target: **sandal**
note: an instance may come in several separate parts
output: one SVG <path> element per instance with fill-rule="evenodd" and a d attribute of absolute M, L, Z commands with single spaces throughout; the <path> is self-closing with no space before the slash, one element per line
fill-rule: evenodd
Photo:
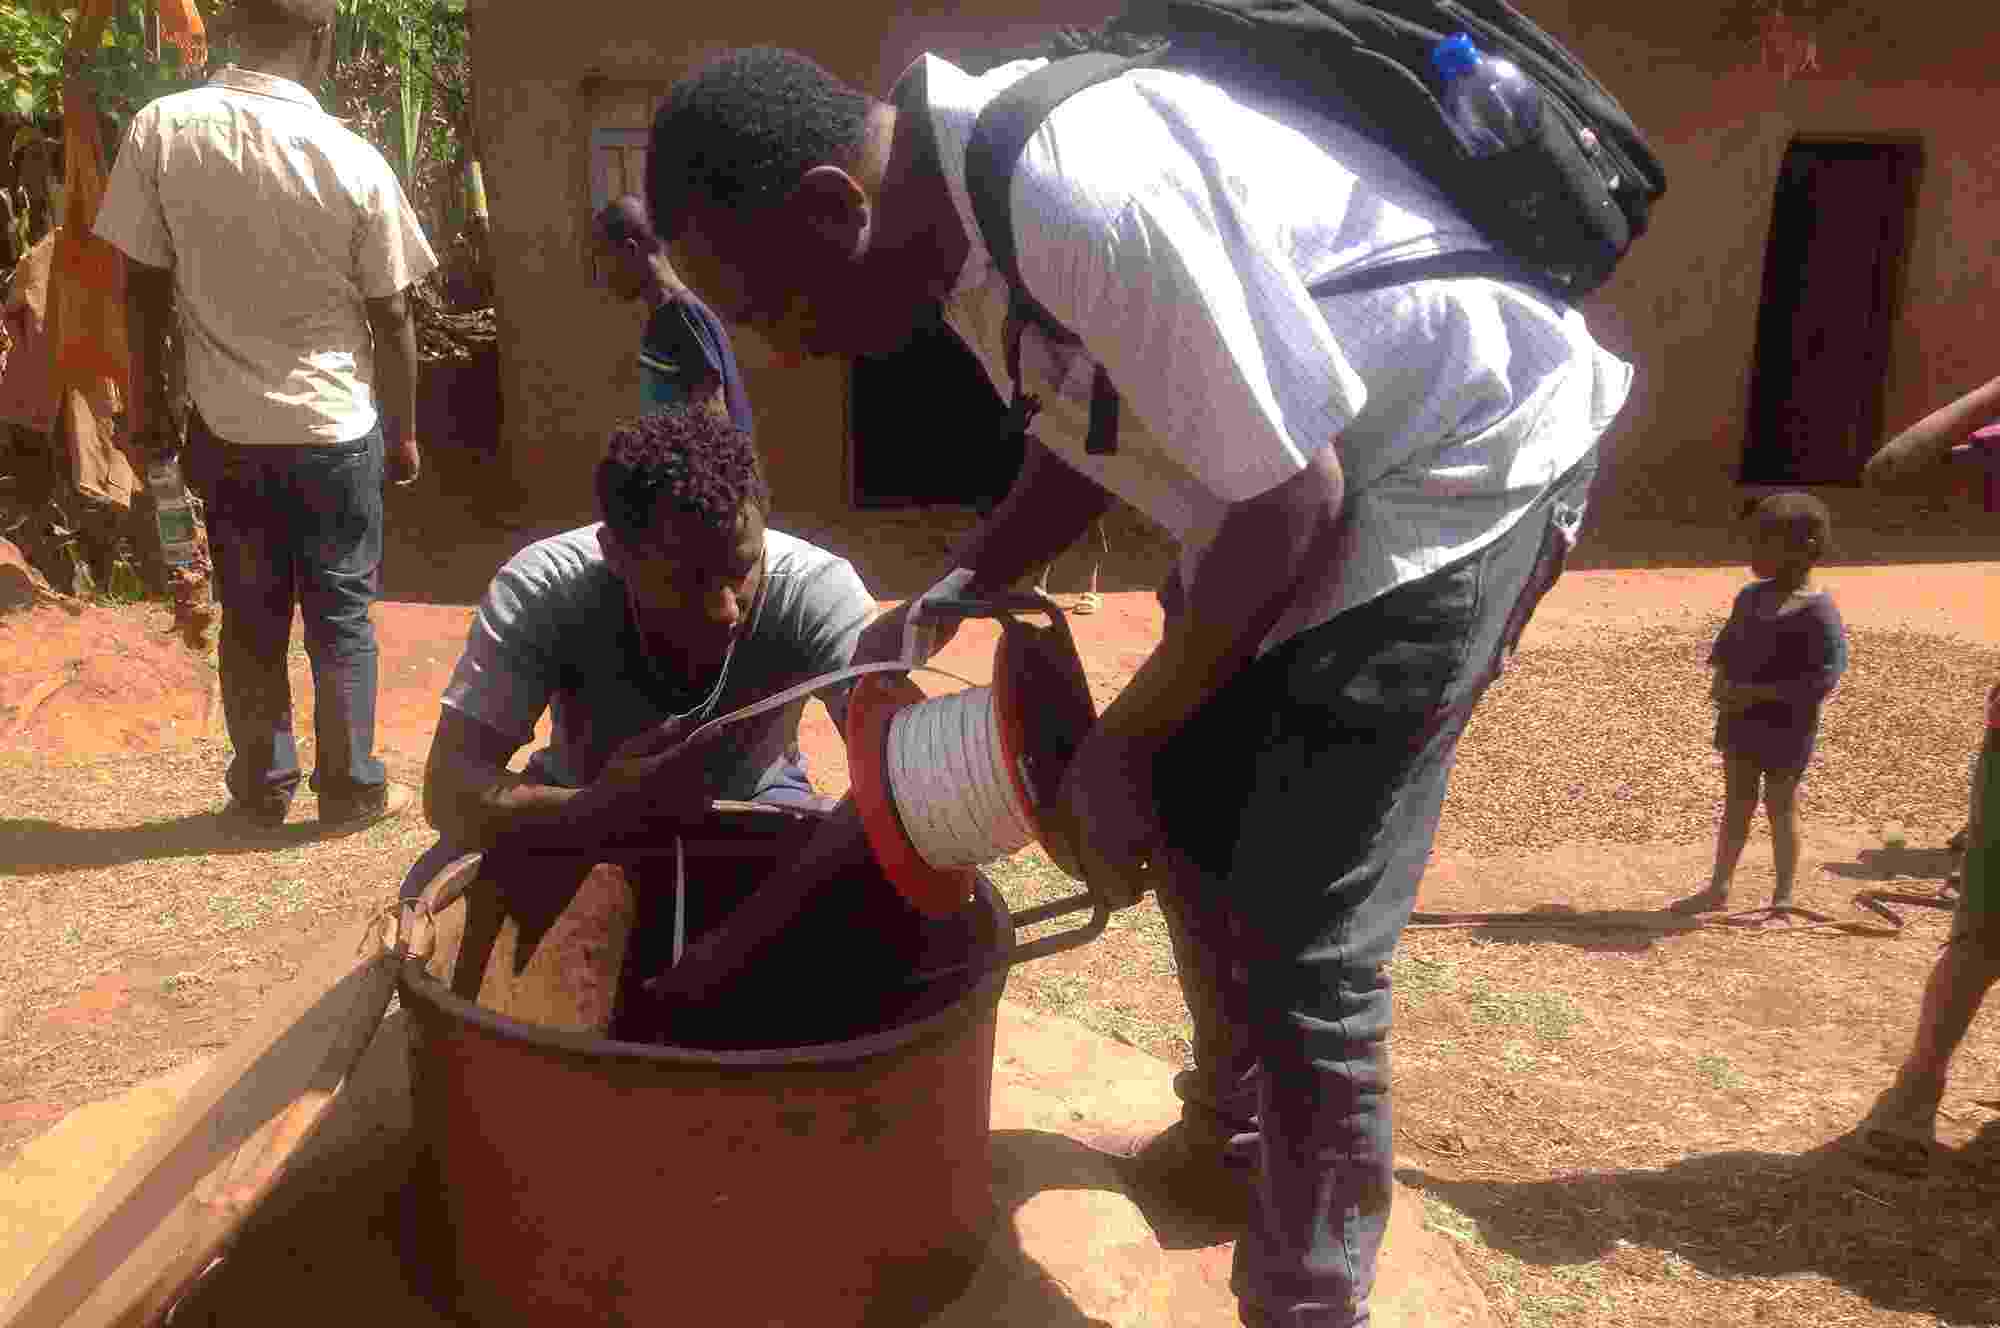
<path fill-rule="evenodd" d="M 1935 1137 L 1935 1103 L 1928 1112 L 1916 1110 L 1898 1096 L 1899 1085 L 1893 1085 L 1882 1093 L 1866 1116 L 1842 1142 L 1865 1165 L 1903 1175 L 1919 1174 L 1928 1169 L 1942 1150 Z"/>
<path fill-rule="evenodd" d="M 1678 914 L 1693 914 L 1725 911 L 1728 906 L 1728 891 L 1719 891 L 1711 886 L 1695 894 L 1675 901 L 1667 906 L 1667 911 Z"/>
<path fill-rule="evenodd" d="M 1929 1170 L 1941 1150 L 1935 1140 L 1911 1131 L 1890 1126 L 1870 1125 L 1864 1122 L 1843 1141 L 1856 1160 L 1873 1169 L 1906 1176 L 1920 1175 Z"/>

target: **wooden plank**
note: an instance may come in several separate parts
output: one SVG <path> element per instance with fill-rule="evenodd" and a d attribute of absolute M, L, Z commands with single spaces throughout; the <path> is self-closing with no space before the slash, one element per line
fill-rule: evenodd
<path fill-rule="evenodd" d="M 226 1246 L 315 1129 L 379 1025 L 395 985 L 397 966 L 392 927 L 372 923 L 365 937 L 344 926 L 214 1065 L 150 1144 L 128 1163 L 36 1269 L 0 1318 L 3 1328 L 124 1328 L 157 1323 Z"/>

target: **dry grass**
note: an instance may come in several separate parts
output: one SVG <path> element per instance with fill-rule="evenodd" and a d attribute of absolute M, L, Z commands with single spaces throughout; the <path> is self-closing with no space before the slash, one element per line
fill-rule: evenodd
<path fill-rule="evenodd" d="M 1662 628 L 1607 635 L 1598 646 L 1524 651 L 1480 705 L 1463 740 L 1438 848 L 1482 853 L 1546 847 L 1582 838 L 1627 844 L 1712 840 L 1721 792 L 1720 760 L 1710 745 L 1715 715 L 1708 702 L 1707 651 L 1722 620 L 1718 617 L 1693 630 Z M 1851 668 L 1824 711 L 1816 759 L 1802 787 L 1802 813 L 1812 821 L 1873 828 L 1899 820 L 1917 842 L 1939 842 L 1963 824 L 1980 708 L 1996 669 L 1993 651 L 1917 633 L 1850 629 Z"/>
<path fill-rule="evenodd" d="M 222 743 L 208 742 L 180 751 L 46 770 L 10 763 L 0 771 L 0 982 L 0 1153 L 23 1141 L 46 1116 L 9 1116 L 8 1104 L 68 1107 L 134 1082 L 222 1044 L 253 1011 L 262 992 L 290 977 L 302 947 L 325 926 L 358 919 L 393 890 L 399 874 L 430 841 L 419 818 L 405 817 L 343 838 L 313 837 L 314 798 L 303 792 L 294 806 L 291 835 L 255 845 L 229 837 L 215 821 L 228 754 Z"/>

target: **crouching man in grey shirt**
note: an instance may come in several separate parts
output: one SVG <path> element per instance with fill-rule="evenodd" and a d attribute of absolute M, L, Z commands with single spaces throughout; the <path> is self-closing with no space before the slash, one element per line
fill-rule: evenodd
<path fill-rule="evenodd" d="M 765 525 L 771 496 L 751 437 L 708 410 L 683 405 L 644 416 L 613 431 L 595 480 L 602 522 L 538 541 L 503 565 L 478 609 L 446 693 L 425 776 L 424 809 L 443 838 L 412 870 L 405 889 L 418 891 L 452 857 L 500 845 L 531 852 L 589 854 L 697 821 L 712 798 L 824 807 L 812 790 L 797 739 L 803 700 L 717 731 L 694 753 L 676 750 L 688 732 L 710 718 L 848 665 L 876 605 L 847 560 Z M 507 769 L 547 709 L 552 736 L 517 775 Z M 836 724 L 845 727 L 845 688 L 821 694 Z"/>

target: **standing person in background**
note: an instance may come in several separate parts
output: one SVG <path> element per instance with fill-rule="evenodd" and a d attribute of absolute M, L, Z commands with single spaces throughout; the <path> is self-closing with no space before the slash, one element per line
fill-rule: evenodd
<path fill-rule="evenodd" d="M 1725 806 L 1712 878 L 1708 888 L 1673 905 L 1676 912 L 1698 912 L 1726 908 L 1731 883 L 1761 795 L 1772 825 L 1776 881 L 1771 908 L 1790 906 L 1799 854 L 1797 792 L 1815 743 L 1821 707 L 1847 666 L 1847 644 L 1843 625 L 1829 593 L 1810 588 L 1811 568 L 1826 553 L 1830 540 L 1830 512 L 1820 500 L 1805 493 L 1773 493 L 1751 507 L 1753 582 L 1737 595 L 1731 614 L 1713 646 L 1709 661 L 1715 672 L 1711 695 L 1718 711 L 1714 743 L 1725 759 Z"/>
<path fill-rule="evenodd" d="M 754 437 L 754 418 L 725 327 L 712 311 L 679 281 L 668 260 L 666 250 L 649 225 L 643 201 L 628 193 L 600 210 L 595 221 L 597 259 L 606 265 L 611 291 L 622 300 L 643 303 L 650 311 L 639 354 L 644 409 L 651 410 L 692 400 L 722 408 L 736 429 Z"/>
<path fill-rule="evenodd" d="M 1986 697 L 1983 739 L 1974 757 L 1969 812 L 1959 896 L 1949 937 L 1927 981 L 1914 1040 L 1894 1079 L 1850 1137 L 1868 1160 L 1901 1169 L 1923 1166 L 1936 1148 L 1936 1120 L 1953 1058 L 2000 972 L 2000 819 L 2000 682 L 1995 683 Z M 1864 478 L 1872 487 L 1892 491 L 1943 466 L 1956 446 L 2000 415 L 2000 378 L 1994 378 L 1915 424 L 1884 446 L 1868 463 Z"/>
<path fill-rule="evenodd" d="M 412 799 L 373 755 L 378 655 L 370 608 L 380 589 L 384 473 L 400 486 L 414 482 L 422 465 L 416 425 L 417 348 L 407 289 L 436 268 L 436 258 L 396 177 L 380 154 L 323 110 L 305 86 L 323 76 L 331 59 L 336 0 L 241 0 L 238 34 L 246 66 L 227 66 L 204 87 L 153 101 L 133 118 L 110 178 L 95 230 L 129 258 L 128 302 L 133 360 L 130 424 L 139 445 L 158 455 L 176 450 L 164 343 L 174 314 L 187 349 L 190 475 L 204 493 L 222 613 L 221 688 L 232 748 L 225 819 L 253 832 L 281 826 L 300 779 L 286 666 L 294 602 L 300 605 L 314 681 L 320 826 L 354 829 L 404 809 Z M 400 428 L 386 449 L 383 415 Z"/>

